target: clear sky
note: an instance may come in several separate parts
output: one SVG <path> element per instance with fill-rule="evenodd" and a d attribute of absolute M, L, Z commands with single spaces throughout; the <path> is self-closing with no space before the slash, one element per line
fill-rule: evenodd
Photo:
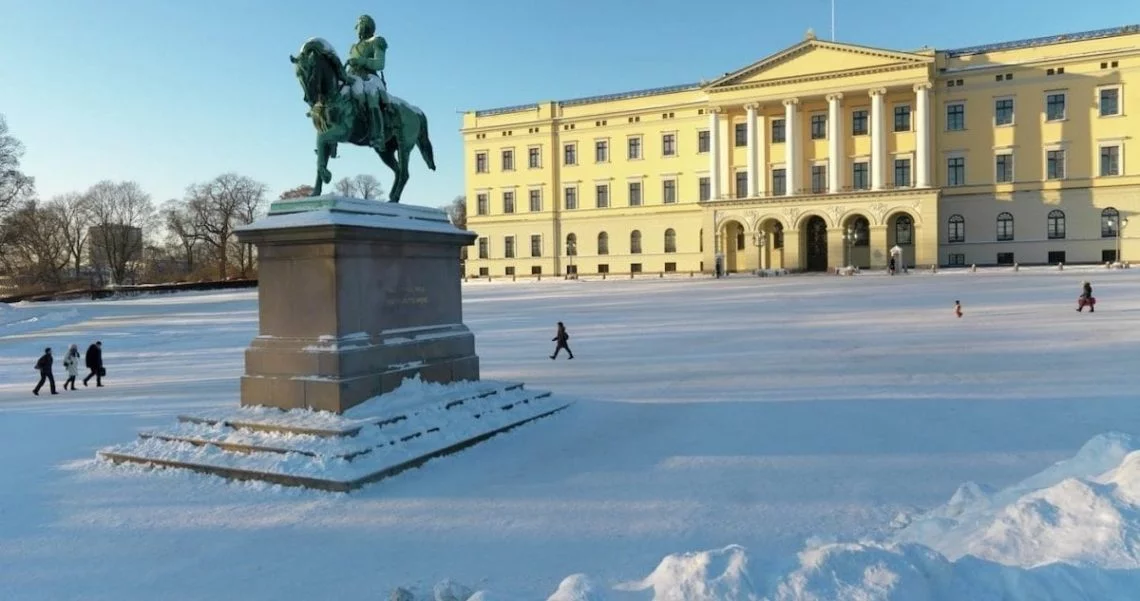
<path fill-rule="evenodd" d="M 420 106 L 428 116 L 439 171 L 429 173 L 416 152 L 403 202 L 439 206 L 464 192 L 459 111 L 692 82 L 730 72 L 801 40 L 810 26 L 821 39 L 831 37 L 828 0 L 774 2 L 759 0 L 368 0 L 0 0 L 0 114 L 5 114 L 12 134 L 25 142 L 24 171 L 35 177 L 41 197 L 85 189 L 101 179 L 136 179 L 158 202 L 182 196 L 186 186 L 232 170 L 268 184 L 271 195 L 314 180 L 313 130 L 288 58 L 309 36 L 325 37 L 345 56 L 354 36 L 357 15 L 371 13 L 389 43 L 386 76 L 390 92 Z M 1061 0 L 961 1 L 836 0 L 837 40 L 903 50 L 956 47 L 1140 23 L 1140 1 L 1098 0 L 1094 10 Z M 335 178 L 368 172 L 389 188 L 393 174 L 367 149 L 342 144 L 339 157 L 329 163 Z"/>

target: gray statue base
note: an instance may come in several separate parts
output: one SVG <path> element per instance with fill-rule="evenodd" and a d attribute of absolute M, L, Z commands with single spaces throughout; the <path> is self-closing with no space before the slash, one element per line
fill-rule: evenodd
<path fill-rule="evenodd" d="M 472 244 L 476 234 L 452 226 L 444 210 L 330 196 L 274 202 L 268 216 L 236 231 L 239 241 L 257 246 L 259 266 L 259 333 L 245 353 L 245 373 L 241 381 L 241 404 L 330 411 L 338 414 L 366 400 L 397 388 L 404 379 L 418 374 L 425 381 L 444 383 L 479 380 L 479 366 L 473 335 L 462 322 L 460 248 Z"/>

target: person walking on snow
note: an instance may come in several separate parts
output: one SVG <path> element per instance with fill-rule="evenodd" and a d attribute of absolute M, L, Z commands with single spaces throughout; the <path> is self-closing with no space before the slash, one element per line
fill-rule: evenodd
<path fill-rule="evenodd" d="M 71 344 L 63 361 L 63 366 L 65 367 L 68 377 L 63 386 L 66 391 L 70 387 L 74 392 L 75 388 L 75 382 L 78 375 L 80 355 L 75 344 Z"/>
<path fill-rule="evenodd" d="M 961 305 L 959 300 L 955 300 L 954 311 L 956 317 L 961 318 L 963 314 Z"/>
<path fill-rule="evenodd" d="M 106 373 L 103 366 L 102 351 L 102 344 L 100 340 L 87 348 L 85 359 L 85 363 L 90 372 L 83 381 L 84 385 L 87 386 L 89 381 L 92 377 L 96 378 L 97 387 L 102 387 L 101 379 Z"/>
<path fill-rule="evenodd" d="M 551 340 L 556 342 L 556 348 L 550 359 L 555 360 L 560 350 L 565 349 L 569 355 L 569 359 L 573 359 L 574 357 L 572 352 L 567 343 L 569 336 L 562 322 L 558 322 L 556 336 Z"/>
<path fill-rule="evenodd" d="M 1090 313 L 1095 311 L 1095 299 L 1092 295 L 1092 290 L 1091 283 L 1087 281 L 1082 281 L 1082 292 L 1078 300 L 1078 306 L 1076 310 L 1079 312 L 1083 312 L 1083 308 L 1087 305 L 1090 309 Z"/>
<path fill-rule="evenodd" d="M 38 360 L 35 365 L 35 369 L 40 373 L 40 378 L 38 383 L 33 390 L 33 394 L 38 396 L 40 390 L 43 386 L 45 381 L 50 382 L 50 388 L 52 396 L 58 394 L 56 387 L 52 369 L 53 360 L 50 347 L 45 348 L 44 354 Z"/>

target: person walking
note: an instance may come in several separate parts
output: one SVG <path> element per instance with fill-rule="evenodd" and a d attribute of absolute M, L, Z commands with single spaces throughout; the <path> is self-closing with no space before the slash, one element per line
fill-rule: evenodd
<path fill-rule="evenodd" d="M 52 370 L 53 359 L 50 347 L 45 348 L 44 354 L 38 359 L 35 365 L 35 369 L 39 372 L 40 378 L 38 383 L 33 390 L 33 394 L 38 396 L 41 389 L 45 382 L 50 382 L 50 390 L 52 395 L 58 395 Z"/>
<path fill-rule="evenodd" d="M 93 376 L 96 379 L 97 387 L 102 387 L 101 378 L 106 374 L 102 356 L 102 344 L 100 340 L 89 346 L 86 352 L 85 361 L 86 366 L 90 371 L 83 381 L 84 385 L 87 386 L 89 381 Z"/>
<path fill-rule="evenodd" d="M 954 312 L 957 318 L 961 318 L 963 314 L 961 305 L 959 300 L 956 300 L 954 306 Z"/>
<path fill-rule="evenodd" d="M 556 342 L 556 348 L 550 359 L 555 360 L 560 350 L 565 349 L 569 355 L 569 359 L 573 359 L 575 357 L 567 343 L 569 336 L 563 323 L 559 321 L 557 324 L 556 336 L 551 340 Z"/>
<path fill-rule="evenodd" d="M 63 365 L 66 370 L 68 377 L 63 386 L 64 390 L 70 389 L 75 391 L 75 382 L 78 375 L 80 355 L 75 344 L 71 344 L 63 361 Z"/>
<path fill-rule="evenodd" d="M 1095 299 L 1092 295 L 1092 290 L 1091 283 L 1087 281 L 1082 281 L 1082 292 L 1078 300 L 1078 306 L 1076 310 L 1079 312 L 1083 312 L 1083 308 L 1087 305 L 1090 309 L 1090 313 L 1095 311 Z"/>

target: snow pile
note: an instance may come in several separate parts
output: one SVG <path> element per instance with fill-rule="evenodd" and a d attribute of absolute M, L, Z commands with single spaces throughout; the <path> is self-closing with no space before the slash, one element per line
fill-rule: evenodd
<path fill-rule="evenodd" d="M 654 572 L 640 582 L 628 583 L 617 586 L 618 590 L 635 591 L 653 589 L 655 601 L 758 601 L 758 597 L 747 569 L 748 559 L 744 547 L 732 545 L 718 550 L 670 555 L 664 558 Z"/>
<path fill-rule="evenodd" d="M 951 581 L 951 567 L 945 559 L 927 548 L 917 545 L 882 545 L 869 544 L 830 544 L 807 550 L 799 554 L 800 566 L 778 582 L 773 593 L 768 599 L 775 601 L 939 601 L 945 598 L 935 593 Z"/>
<path fill-rule="evenodd" d="M 597 589 L 591 580 L 585 574 L 574 574 L 563 579 L 558 588 L 553 595 L 548 598 L 547 601 L 604 601 L 604 597 Z"/>

